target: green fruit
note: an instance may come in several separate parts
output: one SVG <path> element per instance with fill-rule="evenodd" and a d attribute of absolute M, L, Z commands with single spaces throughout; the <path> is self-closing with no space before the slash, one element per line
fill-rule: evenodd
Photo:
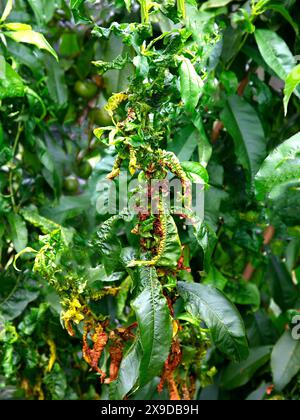
<path fill-rule="evenodd" d="M 77 193 L 77 192 L 79 188 L 79 182 L 77 178 L 72 176 L 67 178 L 66 178 L 64 182 L 64 188 L 67 193 L 73 194 Z"/>
<path fill-rule="evenodd" d="M 86 180 L 89 178 L 92 172 L 92 167 L 88 161 L 83 161 L 78 165 L 77 172 L 79 177 Z"/>
<path fill-rule="evenodd" d="M 81 97 L 87 99 L 91 99 L 97 94 L 98 88 L 96 84 L 90 81 L 81 82 L 80 80 L 75 83 L 75 87 L 74 88 L 76 93 Z"/>
<path fill-rule="evenodd" d="M 92 122 L 97 125 L 103 127 L 112 125 L 112 121 L 111 118 L 108 113 L 104 108 L 96 108 L 92 110 L 91 111 L 89 116 Z"/>

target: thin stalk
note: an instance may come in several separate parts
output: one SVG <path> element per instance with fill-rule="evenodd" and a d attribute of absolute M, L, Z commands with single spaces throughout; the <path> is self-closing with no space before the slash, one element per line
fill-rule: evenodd
<path fill-rule="evenodd" d="M 18 126 L 17 133 L 15 138 L 12 152 L 13 156 L 12 157 L 12 163 L 16 155 L 18 145 L 23 129 L 22 123 L 23 122 L 19 121 Z M 11 201 L 14 210 L 16 210 L 16 201 L 14 196 L 13 185 L 13 169 L 11 168 L 9 175 L 9 185 Z"/>
<path fill-rule="evenodd" d="M 186 18 L 186 13 L 185 0 L 177 0 L 177 5 L 180 16 L 184 19 Z"/>
<path fill-rule="evenodd" d="M 141 20 L 143 24 L 148 24 L 149 22 L 149 16 L 148 5 L 148 1 L 146 0 L 140 0 L 141 10 Z"/>

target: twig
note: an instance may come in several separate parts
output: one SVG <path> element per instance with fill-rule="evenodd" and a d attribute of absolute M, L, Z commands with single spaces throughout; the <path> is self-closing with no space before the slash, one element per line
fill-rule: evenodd
<path fill-rule="evenodd" d="M 18 127 L 18 128 L 14 143 L 12 151 L 12 163 L 16 155 L 17 149 L 21 134 L 22 134 L 23 130 L 22 122 L 20 121 L 19 120 Z M 10 194 L 12 205 L 14 210 L 16 210 L 16 201 L 14 196 L 13 185 L 13 169 L 11 168 L 9 175 L 9 184 Z"/>

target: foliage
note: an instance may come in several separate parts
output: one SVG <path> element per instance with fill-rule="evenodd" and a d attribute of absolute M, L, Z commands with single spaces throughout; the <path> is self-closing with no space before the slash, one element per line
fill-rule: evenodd
<path fill-rule="evenodd" d="M 0 399 L 242 399 L 300 399 L 300 343 L 291 336 L 300 303 L 300 254 L 299 181 L 300 177 L 299 68 L 299 11 L 295 0 L 203 1 L 100 1 L 58 0 L 0 1 L 0 253 Z M 149 186 L 151 180 L 179 179 L 182 186 L 181 201 L 187 200 L 186 212 L 176 216 L 167 207 L 163 196 L 156 197 L 158 213 L 149 208 L 135 216 L 126 208 L 112 217 L 97 205 L 104 196 L 98 185 L 107 178 L 121 190 L 121 171 Z M 188 199 L 192 183 L 205 185 L 205 219 L 197 218 Z"/>

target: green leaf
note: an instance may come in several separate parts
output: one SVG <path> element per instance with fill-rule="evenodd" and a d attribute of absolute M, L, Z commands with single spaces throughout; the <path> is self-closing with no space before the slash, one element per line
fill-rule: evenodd
<path fill-rule="evenodd" d="M 12 149 L 7 147 L 5 147 L 1 150 L 0 151 L 0 167 L 6 164 L 13 158 Z"/>
<path fill-rule="evenodd" d="M 210 285 L 216 288 L 221 291 L 223 291 L 225 287 L 228 282 L 228 279 L 224 277 L 220 271 L 215 267 L 213 266 L 212 265 L 208 273 L 203 282 L 203 284 Z"/>
<path fill-rule="evenodd" d="M 71 0 L 70 3 L 71 10 L 72 9 L 77 9 L 83 4 L 85 0 Z"/>
<path fill-rule="evenodd" d="M 6 6 L 0 20 L 0 22 L 4 22 L 10 14 L 12 10 L 13 6 L 13 0 L 8 0 L 6 4 Z"/>
<path fill-rule="evenodd" d="M 260 401 L 264 400 L 265 395 L 266 396 L 268 388 L 269 388 L 270 384 L 266 384 L 264 381 L 259 387 L 248 395 L 246 399 L 248 401 Z"/>
<path fill-rule="evenodd" d="M 80 53 L 81 49 L 79 44 L 78 35 L 75 33 L 64 33 L 61 38 L 61 40 L 59 50 L 61 55 L 63 55 L 67 57 L 73 57 Z"/>
<path fill-rule="evenodd" d="M 197 147 L 200 143 L 201 139 L 198 131 L 191 123 L 179 130 L 175 133 L 174 138 L 168 145 L 168 150 L 169 150 L 175 153 L 180 161 L 188 161 L 192 156 Z"/>
<path fill-rule="evenodd" d="M 267 345 L 273 345 L 276 341 L 278 339 L 278 335 L 274 325 L 273 324 L 266 311 L 262 309 L 260 309 L 254 313 L 248 315 L 246 324 L 247 326 L 247 334 L 250 346 L 255 347 Z"/>
<path fill-rule="evenodd" d="M 141 293 L 137 296 L 132 305 L 133 309 L 135 310 L 139 327 L 140 337 L 143 353 L 140 369 L 140 375 L 139 380 L 141 386 L 152 380 L 155 376 L 159 376 L 162 370 L 164 364 L 168 356 L 172 340 L 172 325 L 170 313 L 166 299 L 162 293 L 162 288 L 158 280 L 155 268 L 150 267 L 143 271 L 147 278 L 143 278 L 144 288 Z"/>
<path fill-rule="evenodd" d="M 187 311 L 197 318 L 203 320 L 209 329 L 214 343 L 221 351 L 231 358 L 238 361 L 247 358 L 249 352 L 245 329 L 242 318 L 233 304 L 226 298 L 222 292 L 212 287 L 201 284 L 179 282 L 178 285 L 179 294 L 183 297 Z"/>
<path fill-rule="evenodd" d="M 280 261 L 278 257 L 271 255 L 270 258 L 268 275 L 270 282 L 272 295 L 274 300 L 277 304 L 282 310 L 287 310 L 294 307 L 298 298 L 299 298 L 299 293 L 293 282 L 292 278 L 285 265 L 285 264 Z"/>
<path fill-rule="evenodd" d="M 248 383 L 258 369 L 265 365 L 269 361 L 272 349 L 272 346 L 264 346 L 250 349 L 249 357 L 245 360 L 239 363 L 232 363 L 224 369 L 222 373 L 221 380 L 221 385 L 224 389 L 229 390 L 235 389 L 240 387 Z"/>
<path fill-rule="evenodd" d="M 13 22 L 11 23 L 6 23 L 5 25 L 5 29 L 11 31 L 31 30 L 32 30 L 32 27 L 30 25 L 22 23 L 17 23 Z"/>
<path fill-rule="evenodd" d="M 236 304 L 241 305 L 251 305 L 254 307 L 253 310 L 258 309 L 260 305 L 260 293 L 256 285 L 252 283 L 242 281 L 234 284 L 234 282 L 228 283 L 224 291 L 226 295 L 230 300 Z"/>
<path fill-rule="evenodd" d="M 48 23 L 53 17 L 56 7 L 59 7 L 59 3 L 61 3 L 54 0 L 50 1 L 46 0 L 28 0 L 28 2 L 32 9 L 39 24 L 46 23 Z"/>
<path fill-rule="evenodd" d="M 25 316 L 24 317 L 18 327 L 18 331 L 19 331 L 23 334 L 28 335 L 32 335 L 33 331 L 35 330 L 37 326 L 45 316 L 45 314 L 49 307 L 48 303 L 43 302 L 45 303 L 41 303 L 38 307 L 32 308 L 31 308 L 29 313 Z"/>
<path fill-rule="evenodd" d="M 30 30 L 23 30 L 14 32 L 13 31 L 5 32 L 5 36 L 6 36 L 14 40 L 14 41 L 34 45 L 40 49 L 49 52 L 58 62 L 58 57 L 55 51 L 48 42 L 44 36 L 40 33 Z"/>
<path fill-rule="evenodd" d="M 209 183 L 209 176 L 207 171 L 200 163 L 196 162 L 181 162 L 181 165 L 188 177 L 192 182 L 201 184 L 205 185 Z"/>
<path fill-rule="evenodd" d="M 201 247 L 203 251 L 204 255 L 204 268 L 208 273 L 210 269 L 210 264 L 213 252 L 215 248 L 217 241 L 217 237 L 214 231 L 210 225 L 207 223 L 203 222 L 196 226 L 195 230 L 195 234 L 197 241 Z"/>
<path fill-rule="evenodd" d="M 68 387 L 67 380 L 64 372 L 57 362 L 55 363 L 51 372 L 45 375 L 43 382 L 44 382 L 51 396 L 51 400 L 64 400 Z"/>
<path fill-rule="evenodd" d="M 267 3 L 266 8 L 274 11 L 280 13 L 283 17 L 293 28 L 297 36 L 299 35 L 299 28 L 297 23 L 295 22 L 287 9 L 284 4 L 272 3 Z"/>
<path fill-rule="evenodd" d="M 300 340 L 293 339 L 290 331 L 286 331 L 279 340 L 274 347 L 271 357 L 271 366 L 274 383 L 277 391 L 281 392 L 290 382 L 293 378 L 300 370 Z"/>
<path fill-rule="evenodd" d="M 285 115 L 287 115 L 288 109 L 288 105 L 291 97 L 293 93 L 296 89 L 300 83 L 300 65 L 298 65 L 290 72 L 285 80 L 284 97 L 284 105 Z"/>
<path fill-rule="evenodd" d="M 234 140 L 235 147 L 235 151 L 238 161 L 244 168 L 250 172 L 252 179 L 259 169 L 266 156 L 266 140 L 263 127 L 259 118 L 254 108 L 242 98 L 234 96 L 229 98 L 225 107 L 221 115 L 221 118 L 226 128 Z"/>
<path fill-rule="evenodd" d="M 6 61 L 4 57 L 4 56 L 1 55 L 0 58 L 0 80 L 3 79 L 5 79 L 6 75 Z"/>
<path fill-rule="evenodd" d="M 261 54 L 267 64 L 276 74 L 280 79 L 285 80 L 287 76 L 295 65 L 295 59 L 285 41 L 280 37 L 274 31 L 265 29 L 259 29 L 255 31 L 255 36 L 258 47 Z"/>
<path fill-rule="evenodd" d="M 203 82 L 201 78 L 197 73 L 193 65 L 190 60 L 184 57 L 180 57 L 181 64 L 179 68 L 181 96 L 187 112 L 193 113 L 199 101 L 201 94 L 203 86 Z"/>
<path fill-rule="evenodd" d="M 138 381 L 142 356 L 142 351 L 141 342 L 138 336 L 123 358 L 120 366 L 117 380 L 111 384 L 110 397 L 115 400 L 122 400 L 134 387 Z"/>
<path fill-rule="evenodd" d="M 85 0 L 71 0 L 70 5 L 72 11 L 74 16 L 75 22 L 77 23 L 81 21 L 86 23 L 90 22 L 90 18 L 86 15 L 86 13 L 84 5 Z"/>
<path fill-rule="evenodd" d="M 211 8 L 217 8 L 221 7 L 226 6 L 230 3 L 236 0 L 210 0 L 205 2 L 204 2 L 201 7 L 201 10 L 205 10 Z"/>
<path fill-rule="evenodd" d="M 6 62 L 3 56 L 0 56 L 0 100 L 7 98 L 20 97 L 24 96 L 25 92 L 25 87 L 21 78 L 13 69 L 10 64 Z"/>
<path fill-rule="evenodd" d="M 0 303 L 0 312 L 3 317 L 7 320 L 12 320 L 16 318 L 21 315 L 28 305 L 30 303 L 35 300 L 39 296 L 39 292 L 31 288 L 25 284 L 21 284 L 17 283 L 17 284 L 11 292 L 5 299 L 5 300 Z"/>
<path fill-rule="evenodd" d="M 20 216 L 16 214 L 12 213 L 8 215 L 8 221 L 10 226 L 11 236 L 12 241 L 14 245 L 14 247 L 17 252 L 18 253 L 22 251 L 23 249 L 27 247 L 28 239 L 28 233 L 25 222 L 24 221 L 21 216 Z"/>
<path fill-rule="evenodd" d="M 52 98 L 55 103 L 62 107 L 67 104 L 68 100 L 68 91 L 65 79 L 65 75 L 64 71 L 56 61 L 51 57 L 45 57 L 45 61 L 47 73 L 47 85 L 50 97 Z"/>
<path fill-rule="evenodd" d="M 299 180 L 300 176 L 300 158 L 298 157 L 300 150 L 300 133 L 297 133 L 296 135 L 287 140 L 272 152 L 270 154 L 264 162 L 255 178 L 255 184 L 257 199 L 259 200 L 263 200 L 265 196 L 271 192 L 274 188 L 286 183 Z"/>
<path fill-rule="evenodd" d="M 202 166 L 206 168 L 212 154 L 212 146 L 210 141 L 205 130 L 205 129 L 202 117 L 200 113 L 196 113 L 193 118 L 193 123 L 196 128 L 198 131 L 199 136 L 198 151 L 199 157 L 199 161 Z M 180 161 L 185 159 L 182 159 L 179 157 Z"/>

